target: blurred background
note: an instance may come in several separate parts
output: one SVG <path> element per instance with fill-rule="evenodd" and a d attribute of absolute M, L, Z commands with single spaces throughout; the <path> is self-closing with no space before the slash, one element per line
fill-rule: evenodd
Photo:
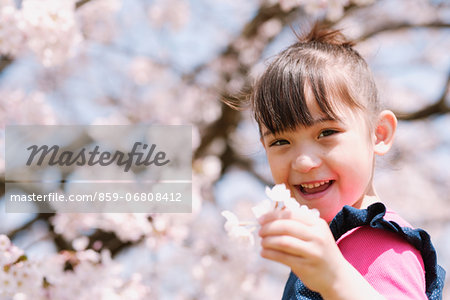
<path fill-rule="evenodd" d="M 274 55 L 296 40 L 293 31 L 304 32 L 314 20 L 342 30 L 348 37 L 358 42 L 356 48 L 366 59 L 374 73 L 383 105 L 395 112 L 400 120 L 395 145 L 390 154 L 376 162 L 375 186 L 383 201 L 412 224 L 429 232 L 436 247 L 440 264 L 450 270 L 450 105 L 449 86 L 450 64 L 450 4 L 444 0 L 226 0 L 0 0 L 0 176 L 4 182 L 5 158 L 5 127 L 9 125 L 119 125 L 136 124 L 193 125 L 193 213 L 187 214 L 5 214 L 4 184 L 0 191 L 0 239 L 0 299 L 280 299 L 289 270 L 283 266 L 260 258 L 258 242 L 253 246 L 234 241 L 227 236 L 221 211 L 231 210 L 244 220 L 252 220 L 251 207 L 265 198 L 264 188 L 272 183 L 264 152 L 259 142 L 258 130 L 248 111 L 233 111 L 220 101 L 226 97 L 240 98 Z M 444 299 L 450 299 L 448 275 Z"/>

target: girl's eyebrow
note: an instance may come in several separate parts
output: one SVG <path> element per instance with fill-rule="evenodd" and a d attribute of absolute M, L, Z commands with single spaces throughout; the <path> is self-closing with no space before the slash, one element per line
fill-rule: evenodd
<path fill-rule="evenodd" d="M 262 135 L 263 137 L 267 137 L 268 136 L 273 134 L 269 131 L 267 130 L 266 130 Z"/>
<path fill-rule="evenodd" d="M 312 120 L 311 124 L 304 127 L 310 127 L 320 123 L 330 122 L 337 122 L 341 121 L 337 118 L 334 118 L 330 116 L 324 116 L 317 119 Z M 262 135 L 262 137 L 267 137 L 267 136 L 276 134 L 277 133 L 273 133 L 268 130 L 265 130 Z"/>
<path fill-rule="evenodd" d="M 334 118 L 330 116 L 324 116 L 313 120 L 311 125 L 310 126 L 320 123 L 328 122 L 331 121 L 338 122 L 341 121 L 337 118 Z"/>

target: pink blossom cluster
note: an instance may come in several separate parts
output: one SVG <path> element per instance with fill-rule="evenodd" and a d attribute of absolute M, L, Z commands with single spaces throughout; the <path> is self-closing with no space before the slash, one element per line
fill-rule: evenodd
<path fill-rule="evenodd" d="M 30 52 L 34 54 L 45 67 L 59 66 L 79 53 L 85 39 L 106 43 L 111 41 L 115 37 L 116 29 L 114 17 L 121 5 L 119 0 L 104 0 L 94 1 L 89 5 L 85 5 L 76 10 L 75 5 L 77 1 L 73 0 L 27 0 L 21 1 L 21 7 L 17 8 L 15 0 L 0 0 L 0 54 L 14 58 Z"/>
<path fill-rule="evenodd" d="M 20 9 L 17 8 L 13 0 L 1 0 L 0 5 L 0 54 L 7 55 L 14 57 L 29 49 L 37 56 L 44 66 L 50 66 L 59 64 L 75 54 L 77 48 L 82 40 L 82 37 L 75 20 L 75 0 L 24 0 Z"/>
<path fill-rule="evenodd" d="M 36 295 L 40 293 L 40 284 L 43 280 L 43 276 L 35 263 L 29 262 L 24 254 L 23 250 L 12 244 L 6 235 L 0 235 L 0 298 L 3 299 L 8 297 L 12 297 L 17 294 L 29 293 L 32 295 Z"/>
<path fill-rule="evenodd" d="M 121 273 L 122 269 L 120 265 L 112 260 L 108 251 L 97 252 L 91 249 L 79 249 L 75 252 L 66 251 L 48 256 L 42 259 L 29 260 L 22 250 L 12 244 L 7 236 L 0 234 L 0 299 L 26 300 L 55 299 L 144 299 L 151 296 L 149 288 L 143 284 L 141 276 L 133 273 L 129 278 L 124 278 Z"/>

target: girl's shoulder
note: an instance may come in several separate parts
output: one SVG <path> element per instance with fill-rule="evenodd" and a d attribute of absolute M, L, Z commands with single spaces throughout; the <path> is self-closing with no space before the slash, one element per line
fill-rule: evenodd
<path fill-rule="evenodd" d="M 395 232 L 378 228 L 375 228 L 368 225 L 364 225 L 353 228 L 342 235 L 336 242 L 344 256 L 349 256 L 364 257 L 361 259 L 368 261 L 368 257 L 370 256 L 374 258 L 383 255 L 385 260 L 389 258 L 394 259 L 399 255 L 403 255 L 406 253 L 410 253 L 411 258 L 413 258 L 423 267 L 423 262 L 421 252 L 402 236 Z M 390 222 L 394 222 L 404 228 L 412 228 L 411 224 L 410 224 L 395 212 L 387 209 L 383 219 Z"/>
<path fill-rule="evenodd" d="M 400 226 L 405 227 L 413 228 L 413 226 L 405 220 L 399 215 L 394 211 L 389 209 L 390 208 L 386 208 L 386 212 L 384 218 L 385 220 L 389 221 L 393 221 L 400 225 Z"/>
<path fill-rule="evenodd" d="M 404 240 L 404 239 L 390 231 L 378 229 L 367 225 L 359 226 L 355 224 L 354 228 L 350 229 L 337 239 L 337 243 L 338 245 L 342 243 L 347 242 L 351 240 L 356 243 L 359 240 L 364 240 L 368 239 L 374 243 L 383 242 L 388 242 L 404 244 L 410 244 Z M 385 221 L 394 222 L 401 227 L 409 228 L 413 228 L 413 226 L 394 211 L 388 208 L 384 207 L 385 210 L 382 217 Z"/>
<path fill-rule="evenodd" d="M 363 225 L 352 229 L 345 233 L 337 240 L 337 244 L 343 255 L 363 276 L 374 288 L 387 297 L 405 297 L 404 293 L 408 293 L 404 299 L 427 299 L 425 291 L 426 289 L 425 268 L 423 259 L 420 251 L 400 235 L 391 231 L 372 227 L 367 225 Z M 413 227 L 393 211 L 387 210 L 383 220 L 392 221 L 403 227 Z"/>
<path fill-rule="evenodd" d="M 360 259 L 366 262 L 370 261 L 370 257 L 374 260 L 379 256 L 383 256 L 384 260 L 393 259 L 397 259 L 399 255 L 405 255 L 405 253 L 409 253 L 408 255 L 420 264 L 423 270 L 423 262 L 421 252 L 416 248 L 401 235 L 392 231 L 366 225 L 357 226 L 344 233 L 336 242 L 344 256 L 353 259 Z M 412 228 L 411 224 L 406 221 L 402 217 L 392 210 L 386 209 L 383 218 L 386 221 L 395 223 L 404 228 Z"/>
<path fill-rule="evenodd" d="M 330 228 L 344 257 L 378 290 L 387 292 L 382 295 L 389 295 L 392 291 L 396 296 L 387 298 L 404 299 L 424 299 L 423 288 L 425 282 L 426 295 L 430 299 L 441 299 L 445 274 L 445 270 L 437 264 L 437 255 L 428 233 L 421 228 L 414 228 L 396 213 L 386 209 L 384 204 L 377 202 L 364 209 L 357 209 L 346 205 L 335 217 L 330 224 Z M 411 297 L 402 297 L 401 291 L 411 291 Z"/>

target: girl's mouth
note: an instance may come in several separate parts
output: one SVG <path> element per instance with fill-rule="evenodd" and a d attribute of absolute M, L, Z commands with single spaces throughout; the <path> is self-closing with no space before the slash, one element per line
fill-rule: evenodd
<path fill-rule="evenodd" d="M 325 180 L 327 181 L 322 181 L 313 183 L 309 183 L 297 185 L 297 187 L 301 193 L 305 194 L 306 195 L 310 195 L 320 193 L 328 189 L 334 182 L 334 180 Z"/>

